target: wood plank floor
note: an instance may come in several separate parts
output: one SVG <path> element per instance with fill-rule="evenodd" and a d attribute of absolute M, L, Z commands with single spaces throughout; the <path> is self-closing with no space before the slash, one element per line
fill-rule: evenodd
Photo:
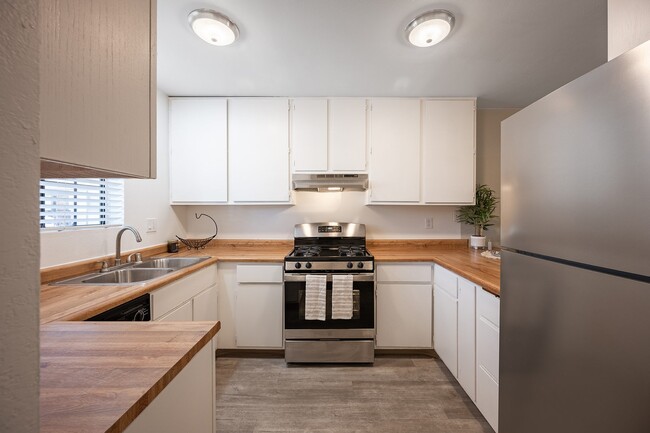
<path fill-rule="evenodd" d="M 417 433 L 494 432 L 440 360 L 431 358 L 393 357 L 383 356 L 376 358 L 374 366 L 310 365 L 286 365 L 282 358 L 217 358 L 217 431 L 232 433 L 274 432 L 349 433 Z"/>

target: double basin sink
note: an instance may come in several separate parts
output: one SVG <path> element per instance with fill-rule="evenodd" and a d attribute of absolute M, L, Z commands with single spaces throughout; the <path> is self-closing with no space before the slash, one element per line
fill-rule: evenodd
<path fill-rule="evenodd" d="M 57 285 L 72 285 L 76 284 L 91 285 L 123 285 L 145 282 L 204 261 L 210 257 L 187 257 L 185 258 L 155 258 L 131 264 L 124 265 L 124 267 L 111 271 L 89 274 L 53 283 Z"/>

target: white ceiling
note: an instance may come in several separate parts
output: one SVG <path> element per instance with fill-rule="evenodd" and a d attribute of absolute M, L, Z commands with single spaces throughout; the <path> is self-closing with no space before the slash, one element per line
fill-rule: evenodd
<path fill-rule="evenodd" d="M 477 96 L 480 108 L 523 107 L 605 62 L 607 58 L 607 0 L 448 0 L 443 2 L 414 0 L 158 0 L 158 84 L 163 92 L 175 96 Z M 456 15 L 456 25 L 448 39 L 431 48 L 415 48 L 406 42 L 402 29 L 419 13 L 436 8 L 448 9 Z M 203 42 L 191 32 L 187 20 L 188 12 L 201 7 L 214 9 L 230 17 L 240 28 L 240 38 L 230 47 L 215 47 Z"/>

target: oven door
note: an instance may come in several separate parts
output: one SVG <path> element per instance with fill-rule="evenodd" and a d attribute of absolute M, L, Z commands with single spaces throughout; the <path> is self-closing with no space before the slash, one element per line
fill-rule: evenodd
<path fill-rule="evenodd" d="M 284 280 L 285 300 L 285 337 L 289 338 L 293 336 L 300 338 L 297 333 L 291 330 L 323 330 L 322 332 L 310 333 L 315 335 L 323 333 L 323 337 L 326 337 L 327 330 L 363 330 L 365 334 L 374 337 L 375 321 L 375 289 L 374 274 L 353 274 L 353 315 L 351 319 L 343 320 L 332 320 L 331 315 L 332 284 L 331 275 L 328 274 L 326 290 L 326 320 L 305 320 L 306 274 L 285 274 Z"/>

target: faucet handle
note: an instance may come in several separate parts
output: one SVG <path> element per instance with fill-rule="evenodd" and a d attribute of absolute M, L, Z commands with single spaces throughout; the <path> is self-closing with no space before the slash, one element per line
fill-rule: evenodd
<path fill-rule="evenodd" d="M 133 263 L 131 262 L 138 263 L 142 262 L 142 256 L 140 252 L 130 254 L 127 258 L 127 263 Z M 135 260 L 132 259 L 135 257 Z"/>
<path fill-rule="evenodd" d="M 108 261 L 104 260 L 101 261 L 95 262 L 102 265 L 101 266 L 100 272 L 106 272 L 109 268 L 109 266 Z"/>

